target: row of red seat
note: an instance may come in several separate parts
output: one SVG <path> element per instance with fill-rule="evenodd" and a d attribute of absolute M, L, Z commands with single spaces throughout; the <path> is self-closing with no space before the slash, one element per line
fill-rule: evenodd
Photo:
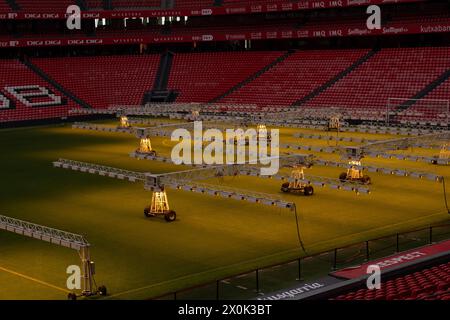
<path fill-rule="evenodd" d="M 207 102 L 222 94 L 261 69 L 270 63 L 278 57 L 282 55 L 282 52 L 275 51 L 273 52 L 235 52 L 227 53 L 221 52 L 213 53 L 179 54 L 175 55 L 169 81 L 169 88 L 177 90 L 180 94 L 177 101 L 184 102 Z"/>
<path fill-rule="evenodd" d="M 9 60 L 0 60 L 0 104 L 3 108 L 0 107 L 0 122 L 5 122 L 44 119 L 58 118 L 67 116 L 69 110 L 78 107 L 77 104 L 69 100 L 65 104 L 63 101 L 56 105 L 52 104 L 54 99 L 49 97 L 34 98 L 31 102 L 36 106 L 26 105 L 27 101 L 21 101 L 19 94 L 13 95 L 8 88 L 17 88 L 25 86 L 38 86 L 42 89 L 45 89 L 54 94 L 62 100 L 64 100 L 65 96 L 44 80 L 31 71 L 29 68 L 17 60 L 7 59 Z M 36 89 L 31 90 L 24 88 L 23 93 L 38 92 Z M 40 105 L 35 102 L 48 101 L 47 105 Z"/>
<path fill-rule="evenodd" d="M 381 289 L 377 290 L 362 289 L 337 296 L 333 300 L 445 300 L 450 301 L 450 262 L 447 263 L 393 279 L 381 283 Z"/>
<path fill-rule="evenodd" d="M 159 55 L 148 55 L 136 56 L 127 55 L 123 56 L 83 57 L 33 59 L 32 62 L 56 81 L 76 95 L 76 96 L 85 101 L 95 108 L 106 108 L 114 104 L 127 104 L 136 105 L 141 104 L 145 92 L 150 91 L 153 86 L 159 63 Z"/>
<path fill-rule="evenodd" d="M 368 53 L 370 49 L 344 50 L 307 50 L 294 52 L 273 64 L 285 51 L 184 53 L 175 54 L 167 88 L 180 92 L 177 102 L 207 102 L 219 97 L 218 103 L 235 104 L 251 104 L 259 106 L 289 106 L 310 95 L 313 91 L 327 83 Z M 389 106 L 393 110 L 399 108 L 450 68 L 450 47 L 424 47 L 412 48 L 382 49 L 344 77 L 326 87 L 318 94 L 302 104 L 305 108 L 341 107 L 359 114 L 370 112 L 385 112 Z M 144 94 L 152 89 L 159 64 L 159 55 L 72 57 L 64 58 L 33 58 L 32 62 L 63 87 L 79 98 L 95 108 L 105 108 L 115 104 L 137 105 L 141 104 Z M 9 99 L 17 102 L 15 109 L 0 108 L 0 121 L 12 121 L 37 117 L 47 118 L 64 116 L 69 108 L 77 105 L 69 99 L 67 107 L 44 106 L 28 107 L 9 92 L 5 87 L 37 85 L 63 97 L 64 95 L 17 60 L 0 60 L 0 92 Z M 448 116 L 448 102 L 450 98 L 450 79 L 438 86 L 422 99 L 401 113 L 398 119 L 435 120 L 446 120 Z M 235 86 L 269 65 L 269 69 L 236 88 Z"/>
<path fill-rule="evenodd" d="M 437 48 L 431 47 L 429 48 L 413 48 L 383 49 L 378 53 L 346 77 L 336 83 L 321 94 L 305 104 L 306 107 L 326 107 L 330 106 L 360 109 L 368 109 L 375 110 L 386 109 L 389 102 L 391 102 L 390 109 L 400 106 L 445 72 L 450 69 L 450 47 Z M 419 117 L 431 119 L 437 117 L 437 113 L 444 112 L 444 108 L 440 109 L 430 106 L 424 109 L 418 104 L 407 110 L 410 111 L 422 111 Z M 429 94 L 425 99 L 450 99 L 449 85 L 440 87 Z"/>

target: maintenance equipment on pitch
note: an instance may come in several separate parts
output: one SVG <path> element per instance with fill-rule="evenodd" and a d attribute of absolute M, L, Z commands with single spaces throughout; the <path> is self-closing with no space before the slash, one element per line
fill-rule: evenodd
<path fill-rule="evenodd" d="M 450 149 L 448 144 L 446 142 L 442 147 L 440 151 L 439 155 L 435 156 L 433 160 L 430 162 L 433 164 L 443 164 L 447 165 L 449 163 L 450 159 Z"/>
<path fill-rule="evenodd" d="M 102 285 L 95 289 L 94 288 L 95 263 L 91 260 L 89 247 L 91 246 L 86 239 L 80 235 L 40 225 L 2 215 L 0 215 L 0 229 L 54 244 L 76 250 L 79 254 L 81 261 L 82 270 L 81 295 L 87 297 L 97 295 L 106 295 L 107 291 L 106 287 Z M 72 292 L 68 294 L 68 298 L 72 300 L 76 299 L 78 296 L 76 293 Z"/>
<path fill-rule="evenodd" d="M 305 178 L 304 169 L 309 168 L 309 166 L 303 166 L 299 165 L 301 166 L 296 166 L 292 169 L 290 177 L 292 181 L 283 183 L 281 187 L 281 191 L 285 193 L 302 193 L 306 196 L 312 196 L 314 193 L 314 187 L 310 184 L 305 182 Z"/>
<path fill-rule="evenodd" d="M 278 196 L 221 186 L 212 185 L 198 181 L 219 177 L 243 175 L 259 177 L 265 177 L 260 175 L 260 166 L 247 163 L 238 165 L 234 164 L 219 165 L 161 174 L 142 173 L 94 164 L 62 159 L 52 163 L 55 167 L 115 178 L 132 182 L 143 182 L 146 190 L 153 192 L 151 204 L 144 209 L 144 215 L 149 216 L 163 215 L 168 222 L 176 220 L 176 211 L 170 210 L 166 188 L 180 189 L 241 200 L 289 209 L 296 208 L 294 203 L 285 201 Z M 314 184 L 323 186 L 328 185 L 339 189 L 369 194 L 369 190 L 350 183 L 341 183 L 329 178 L 314 177 L 307 181 L 304 176 L 299 182 L 309 185 Z M 277 158 L 281 167 L 293 167 L 310 166 L 314 158 L 308 155 L 284 155 Z M 276 179 L 285 180 L 286 178 L 280 175 L 270 177 Z"/>

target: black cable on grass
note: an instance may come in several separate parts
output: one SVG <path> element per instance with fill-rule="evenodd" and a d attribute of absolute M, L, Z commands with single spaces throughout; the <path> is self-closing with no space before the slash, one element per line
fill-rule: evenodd
<path fill-rule="evenodd" d="M 448 204 L 446 190 L 446 186 L 445 179 L 443 176 L 442 178 L 443 191 L 444 197 L 444 201 L 446 208 L 448 212 L 448 214 L 450 214 L 450 210 Z"/>
<path fill-rule="evenodd" d="M 295 207 L 293 207 L 295 215 L 296 221 L 297 234 L 299 243 L 303 251 L 306 253 L 305 247 L 301 237 L 299 223 L 297 211 L 297 208 L 295 204 L 292 205 Z"/>

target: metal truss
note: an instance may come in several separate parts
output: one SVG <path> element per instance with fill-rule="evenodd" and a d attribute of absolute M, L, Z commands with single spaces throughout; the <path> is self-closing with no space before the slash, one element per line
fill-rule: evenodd
<path fill-rule="evenodd" d="M 131 133 L 133 132 L 133 128 L 128 128 L 112 127 L 101 125 L 93 124 L 82 122 L 75 122 L 72 126 L 72 128 L 77 129 L 87 130 L 96 131 L 106 132 L 127 133 Z"/>
<path fill-rule="evenodd" d="M 309 146 L 305 145 L 285 144 L 280 144 L 280 148 L 285 149 L 297 150 L 306 151 L 310 151 L 322 153 L 336 153 L 341 152 L 342 148 L 334 146 Z"/>
<path fill-rule="evenodd" d="M 360 159 L 366 156 L 380 156 L 384 155 L 387 151 L 406 150 L 417 145 L 418 144 L 427 145 L 439 143 L 443 144 L 450 142 L 450 132 L 443 132 L 439 133 L 436 133 L 411 137 L 396 139 L 371 142 L 361 146 L 346 147 L 345 150 L 346 156 L 350 158 L 358 158 Z"/>
<path fill-rule="evenodd" d="M 166 179 L 165 182 L 165 186 L 180 190 L 190 191 L 215 196 L 219 196 L 232 199 L 245 201 L 283 208 L 293 209 L 295 203 L 284 201 L 278 196 L 271 194 L 269 194 L 240 189 L 221 185 L 220 186 L 206 183 L 203 182 Z"/>
<path fill-rule="evenodd" d="M 338 179 L 307 175 L 305 180 L 300 181 L 307 184 L 311 184 L 324 187 L 328 186 L 333 189 L 348 191 L 354 191 L 361 194 L 370 194 L 370 189 L 356 182 L 346 181 L 341 181 Z M 291 182 L 292 178 L 289 176 L 278 175 L 270 176 L 265 176 L 261 175 L 258 167 L 254 165 L 249 165 L 236 168 L 239 171 L 239 175 L 255 176 L 256 177 L 272 179 Z M 172 163 L 171 159 L 166 157 L 147 155 L 136 153 L 131 153 L 129 156 L 143 160 L 149 160 L 167 163 Z M 294 161 L 293 162 L 283 161 L 285 167 L 293 167 L 299 164 L 300 161 Z M 304 159 L 301 163 L 307 164 L 314 163 L 314 158 L 310 155 L 307 159 L 306 155 Z M 202 164 L 198 165 L 193 164 L 188 166 L 207 168 L 211 167 L 211 165 Z M 217 171 L 213 174 L 208 176 L 207 178 L 211 178 L 220 176 Z M 148 187 L 150 188 L 154 187 L 154 185 Z M 190 170 L 186 172 L 192 171 Z"/>
<path fill-rule="evenodd" d="M 438 182 L 442 182 L 442 176 L 424 172 L 420 172 L 404 170 L 399 169 L 382 167 L 372 166 L 363 166 L 351 165 L 347 163 L 340 162 L 321 159 L 316 159 L 316 164 L 318 165 L 334 167 L 338 167 L 347 169 L 353 167 L 359 170 L 366 170 L 369 172 L 379 173 L 389 175 L 393 175 L 397 176 L 415 178 L 420 179 L 425 178 L 429 180 Z"/>
<path fill-rule="evenodd" d="M 447 130 L 442 130 L 432 127 L 428 126 L 420 127 L 412 127 L 408 126 L 404 127 L 391 127 L 375 125 L 360 125 L 358 126 L 354 126 L 344 127 L 339 130 L 342 132 L 357 132 L 361 133 L 384 134 L 397 135 L 412 136 L 416 136 L 429 134 L 442 132 Z"/>
<path fill-rule="evenodd" d="M 206 166 L 202 168 L 195 168 L 190 170 L 178 171 L 162 174 L 146 174 L 147 179 L 146 184 L 146 189 L 155 189 L 166 184 L 166 181 L 175 181 L 179 180 L 184 181 L 192 181 L 205 180 L 217 177 L 244 175 L 249 175 L 250 172 L 257 172 L 261 165 L 251 164 L 247 162 L 243 164 L 227 164 Z M 281 167 L 292 167 L 300 165 L 308 165 L 312 163 L 313 157 L 309 155 L 284 155 L 284 156 L 262 159 L 263 160 L 278 160 Z M 257 173 L 253 174 L 258 177 Z"/>
<path fill-rule="evenodd" d="M 57 161 L 53 162 L 53 166 L 58 168 L 69 169 L 74 171 L 78 171 L 86 173 L 95 174 L 112 178 L 123 180 L 127 180 L 131 182 L 146 181 L 146 174 L 144 173 L 132 171 L 111 167 L 96 164 L 64 159 L 60 159 Z"/>
<path fill-rule="evenodd" d="M 326 177 L 315 176 L 309 175 L 305 175 L 305 178 L 298 181 L 304 184 L 317 186 L 324 187 L 330 187 L 331 189 L 356 192 L 358 194 L 370 194 L 371 191 L 368 187 L 357 182 L 349 181 L 341 181 L 337 179 Z M 267 178 L 275 179 L 287 182 L 293 182 L 295 179 L 289 176 L 277 175 L 276 176 L 268 177 Z"/>
<path fill-rule="evenodd" d="M 173 186 L 182 184 L 192 186 L 201 184 L 193 181 L 206 180 L 218 177 L 245 175 L 252 175 L 259 176 L 256 172 L 258 167 L 247 163 L 240 165 L 231 164 L 212 166 L 162 174 L 155 174 L 131 171 L 127 170 L 94 164 L 64 159 L 60 159 L 52 163 L 55 167 L 104 176 L 132 182 L 144 182 L 144 186 L 146 190 L 156 191 L 162 189 L 166 186 Z M 280 166 L 292 166 L 304 164 L 312 158 L 310 156 L 300 155 L 289 155 L 279 157 Z M 275 205 L 287 208 L 293 207 L 289 203 L 279 200 L 274 200 L 275 196 L 264 195 L 265 202 L 261 200 L 261 204 L 267 204 L 269 201 L 272 206 L 274 201 Z M 235 191 L 236 195 L 230 198 L 236 198 L 238 194 L 244 200 L 248 199 L 253 202 L 253 199 L 257 199 L 261 198 L 256 197 L 257 193 L 249 191 Z M 222 186 L 214 186 L 215 192 L 227 192 L 231 189 L 224 190 Z M 208 185 L 208 190 L 212 190 L 212 185 Z"/>
<path fill-rule="evenodd" d="M 82 295 L 89 296 L 97 294 L 100 290 L 94 290 L 94 275 L 95 273 L 94 264 L 91 260 L 90 253 L 90 243 L 81 235 L 76 234 L 48 227 L 25 221 L 1 215 L 0 216 L 0 229 L 15 233 L 21 235 L 47 242 L 78 251 L 81 260 L 82 276 L 82 284 L 81 282 Z"/>
<path fill-rule="evenodd" d="M 346 137 L 338 136 L 331 134 L 330 135 L 318 134 L 297 133 L 293 135 L 295 138 L 312 139 L 320 140 L 335 141 L 346 142 L 363 143 L 367 143 L 379 141 L 380 140 L 372 140 L 363 138 L 351 137 Z"/>
<path fill-rule="evenodd" d="M 414 155 L 406 155 L 400 154 L 386 153 L 380 154 L 375 152 L 373 153 L 368 153 L 369 156 L 382 158 L 387 159 L 407 160 L 408 161 L 418 162 L 433 163 L 441 165 L 446 165 L 450 164 L 450 159 L 440 159 L 438 156 L 430 157 Z"/>
<path fill-rule="evenodd" d="M 192 120 L 193 112 L 195 112 L 202 118 L 209 118 L 213 117 L 217 120 L 232 118 L 241 117 L 248 122 L 259 122 L 264 121 L 270 124 L 281 126 L 290 126 L 309 125 L 304 121 L 313 120 L 312 126 L 316 121 L 327 122 L 332 116 L 337 116 L 341 118 L 341 123 L 345 126 L 349 126 L 344 120 L 359 120 L 378 124 L 386 121 L 386 115 L 377 111 L 371 111 L 355 113 L 354 110 L 338 107 L 308 108 L 295 108 L 283 106 L 269 106 L 261 108 L 255 105 L 225 104 L 195 103 L 155 103 L 157 104 L 135 105 L 117 105 L 104 110 L 95 110 L 75 109 L 70 111 L 70 114 L 115 114 L 118 116 L 136 116 L 167 117 Z M 407 121 L 400 121 L 400 127 L 408 127 L 414 130 L 419 126 L 423 129 L 433 130 L 438 128 L 442 128 L 442 124 L 437 122 L 428 123 L 424 122 L 411 123 Z M 376 125 L 378 131 L 392 131 L 391 127 Z M 449 126 L 444 124 L 444 127 Z"/>
<path fill-rule="evenodd" d="M 0 216 L 0 229 L 15 233 L 21 235 L 52 243 L 61 246 L 73 249 L 78 251 L 82 249 L 91 246 L 83 236 L 76 234 L 52 228 L 17 219 L 1 215 Z"/>

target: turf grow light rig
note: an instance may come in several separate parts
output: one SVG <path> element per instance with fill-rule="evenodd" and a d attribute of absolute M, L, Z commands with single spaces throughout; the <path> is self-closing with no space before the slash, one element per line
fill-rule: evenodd
<path fill-rule="evenodd" d="M 176 212 L 169 207 L 167 189 L 182 190 L 226 198 L 293 210 L 295 209 L 295 203 L 286 201 L 277 195 L 264 193 L 202 182 L 210 179 L 226 177 L 234 177 L 239 175 L 278 179 L 283 181 L 287 178 L 280 175 L 272 176 L 260 176 L 260 166 L 253 164 L 231 164 L 207 166 L 202 168 L 196 168 L 189 170 L 158 174 L 132 171 L 95 164 L 63 159 L 53 162 L 54 167 L 73 170 L 133 182 L 143 182 L 146 190 L 152 192 L 151 204 L 144 209 L 145 217 L 162 216 L 169 222 L 176 221 Z M 371 191 L 366 188 L 349 183 L 341 183 L 335 179 L 315 177 L 308 181 L 302 179 L 302 183 L 310 185 L 314 183 L 321 186 L 328 185 L 335 189 L 367 194 Z M 305 155 L 284 155 L 278 158 L 281 167 L 294 167 L 308 166 L 311 162 L 311 156 Z"/>
<path fill-rule="evenodd" d="M 80 235 L 52 228 L 17 219 L 1 215 L 0 216 L 0 229 L 47 242 L 64 247 L 72 249 L 77 251 L 81 260 L 81 295 L 74 292 L 68 292 L 68 299 L 74 300 L 78 297 L 83 296 L 88 297 L 96 295 L 106 296 L 107 292 L 107 288 L 103 286 L 96 287 L 94 278 L 95 272 L 95 265 L 90 256 L 90 245 L 86 239 Z"/>
<path fill-rule="evenodd" d="M 431 163 L 436 165 L 440 164 L 444 164 L 446 165 L 449 163 L 450 159 L 450 147 L 448 143 L 444 143 L 439 153 L 439 155 L 435 156 L 434 159 L 431 160 Z"/>
<path fill-rule="evenodd" d="M 362 146 L 352 147 L 346 147 L 343 149 L 345 158 L 349 161 L 349 166 L 347 172 L 341 174 L 339 178 L 343 181 L 359 181 L 364 184 L 370 184 L 371 180 L 370 177 L 363 174 L 363 168 L 360 161 L 366 156 L 392 158 L 398 155 L 386 153 L 389 151 L 393 151 L 406 150 L 419 144 L 424 145 L 434 144 L 440 141 L 446 141 L 442 150 L 438 157 L 434 158 L 437 163 L 447 163 L 449 153 L 446 146 L 448 141 L 450 140 L 450 132 L 442 132 L 397 139 L 370 142 Z M 437 177 L 436 180 L 440 181 L 442 177 Z"/>
<path fill-rule="evenodd" d="M 313 186 L 305 181 L 304 169 L 309 168 L 308 166 L 297 165 L 299 166 L 295 166 L 291 172 L 291 181 L 283 183 L 281 187 L 281 191 L 285 193 L 302 193 L 306 196 L 311 196 L 314 194 L 314 190 Z"/>

